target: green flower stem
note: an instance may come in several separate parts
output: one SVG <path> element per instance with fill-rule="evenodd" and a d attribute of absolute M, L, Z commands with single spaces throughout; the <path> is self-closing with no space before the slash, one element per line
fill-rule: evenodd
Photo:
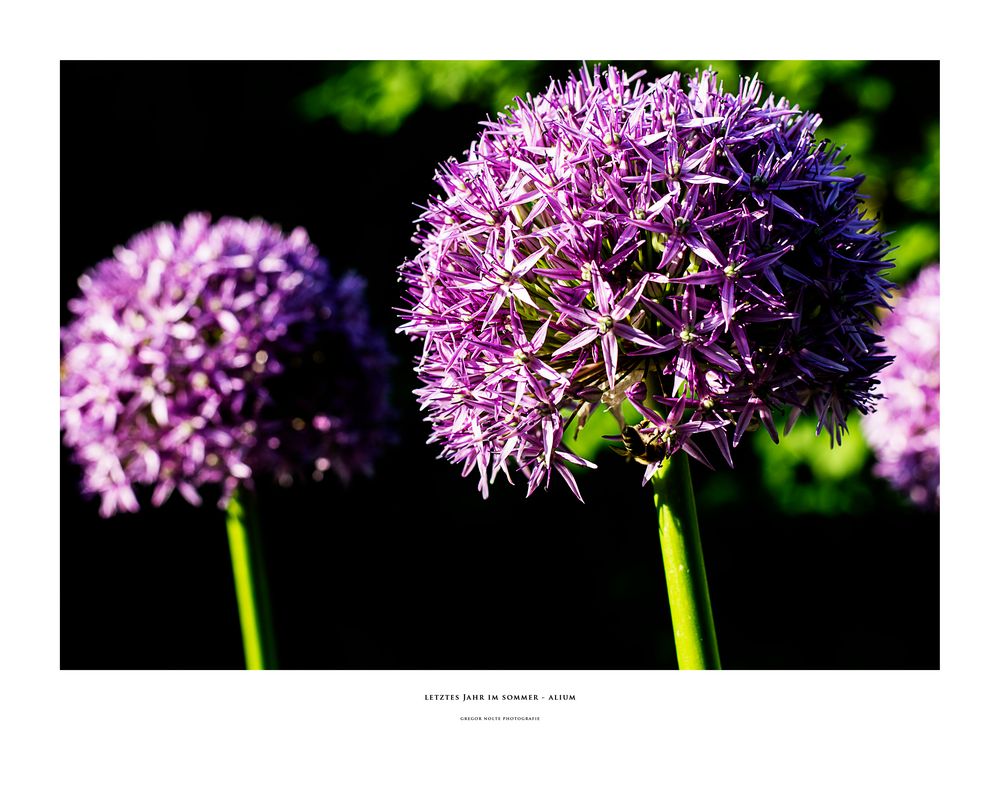
<path fill-rule="evenodd" d="M 721 669 L 701 545 L 688 457 L 685 453 L 679 452 L 664 462 L 653 475 L 652 481 L 658 516 L 660 541 L 664 565 L 679 669 Z"/>
<path fill-rule="evenodd" d="M 244 649 L 246 668 L 250 670 L 277 669 L 275 644 L 272 626 L 255 498 L 252 493 L 244 490 L 237 490 L 230 501 L 227 510 L 227 528 Z"/>

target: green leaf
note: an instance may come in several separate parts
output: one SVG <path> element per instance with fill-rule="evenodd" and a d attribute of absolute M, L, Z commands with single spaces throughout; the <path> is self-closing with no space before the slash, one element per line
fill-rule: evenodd
<path fill-rule="evenodd" d="M 900 284 L 906 283 L 925 265 L 937 260 L 939 251 L 939 235 L 937 226 L 928 222 L 918 222 L 906 226 L 890 237 L 892 242 L 898 249 L 892 253 L 896 264 L 889 272 L 890 279 Z"/>
<path fill-rule="evenodd" d="M 805 513 L 838 514 L 857 510 L 871 499 L 871 490 L 862 479 L 870 454 L 870 449 L 860 431 L 860 416 L 853 414 L 848 418 L 849 433 L 843 437 L 842 444 L 831 449 L 829 436 L 824 432 L 816 436 L 817 418 L 801 418 L 794 429 L 776 446 L 762 430 L 752 435 L 753 445 L 762 462 L 761 476 L 763 484 L 783 511 L 794 514 Z"/>

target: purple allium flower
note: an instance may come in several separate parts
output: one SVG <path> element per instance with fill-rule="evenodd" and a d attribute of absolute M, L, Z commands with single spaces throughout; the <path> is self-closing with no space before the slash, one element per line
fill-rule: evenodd
<path fill-rule="evenodd" d="M 400 268 L 408 293 L 401 331 L 424 344 L 416 369 L 423 385 L 417 392 L 445 457 L 479 473 L 483 496 L 498 473 L 525 473 L 530 492 L 559 472 L 579 497 L 568 463 L 591 465 L 563 445 L 563 432 L 576 413 L 583 419 L 602 402 L 620 419 L 620 405 L 627 397 L 646 418 L 638 432 L 661 458 L 646 468 L 647 481 L 662 459 L 681 449 L 702 459 L 691 437 L 709 431 L 729 462 L 729 443 L 736 445 L 749 427 L 762 424 L 776 440 L 775 413 L 788 412 L 790 425 L 808 407 L 838 442 L 850 409 L 871 410 L 875 373 L 889 361 L 872 326 L 891 285 L 882 277 L 888 245 L 860 211 L 860 177 L 841 177 L 841 151 L 814 139 L 821 118 L 768 96 L 757 79 L 742 79 L 736 94 L 725 93 L 711 71 L 685 81 L 678 72 L 649 84 L 613 68 L 552 83 L 544 94 L 518 101 L 495 121 L 488 121 L 461 161 L 444 162 L 436 176 L 444 194 L 429 199 L 417 225 L 418 255 Z M 654 391 L 627 394 L 641 380 Z"/>
<path fill-rule="evenodd" d="M 384 340 L 370 330 L 363 298 L 364 280 L 351 273 L 336 281 L 301 227 L 288 234 L 261 220 L 223 219 L 212 225 L 208 214 L 191 214 L 179 228 L 164 223 L 138 235 L 79 279 L 82 295 L 68 304 L 76 319 L 62 331 L 61 421 L 65 442 L 84 469 L 83 492 L 102 496 L 101 514 L 139 510 L 134 485 L 153 485 L 152 503 L 160 504 L 176 489 L 193 504 L 201 503 L 198 486 L 218 483 L 223 506 L 240 483 L 250 484 L 259 473 L 272 473 L 284 485 L 303 472 L 318 478 L 331 469 L 342 479 L 371 469 L 374 458 L 388 439 L 388 353 Z"/>
<path fill-rule="evenodd" d="M 939 505 L 940 347 L 940 267 L 933 265 L 923 269 L 918 277 L 896 300 L 894 313 L 887 318 L 881 329 L 888 349 L 896 359 L 881 375 L 883 398 L 879 401 L 876 413 L 864 419 L 864 431 L 877 456 L 876 474 L 886 478 L 917 505 L 932 509 Z"/>

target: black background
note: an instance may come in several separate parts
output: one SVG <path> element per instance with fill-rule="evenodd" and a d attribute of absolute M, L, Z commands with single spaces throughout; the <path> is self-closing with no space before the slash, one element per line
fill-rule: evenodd
<path fill-rule="evenodd" d="M 525 500 L 523 486 L 496 485 L 488 502 L 425 442 L 429 432 L 412 400 L 414 346 L 393 332 L 399 293 L 395 270 L 414 250 L 410 240 L 417 203 L 436 189 L 432 179 L 436 163 L 467 148 L 484 113 L 470 106 L 420 109 L 394 137 L 344 133 L 334 121 L 304 122 L 292 100 L 339 65 L 313 64 L 62 64 L 61 309 L 76 292 L 76 277 L 134 234 L 159 221 L 179 222 L 191 210 L 271 220 L 287 228 L 303 225 L 337 273 L 353 267 L 367 276 L 373 323 L 384 331 L 398 360 L 393 379 L 401 442 L 380 461 L 376 477 L 341 487 L 330 481 L 287 489 L 262 485 L 260 504 L 280 662 L 283 668 L 669 668 L 676 665 L 650 488 L 640 486 L 639 468 L 610 455 L 580 481 L 586 504 L 579 504 L 561 484 Z M 721 656 L 725 668 L 935 668 L 939 666 L 939 516 L 909 509 L 880 486 L 873 489 L 879 502 L 859 514 L 782 516 L 762 488 L 759 459 L 746 443 L 735 452 L 738 499 L 719 505 L 702 503 L 699 512 Z M 97 500 L 79 497 L 80 472 L 63 448 L 61 479 L 61 661 L 63 668 L 241 668 L 242 650 L 222 513 L 210 503 L 196 510 L 176 496 L 163 507 L 101 520 Z M 927 110 L 907 85 L 937 84 L 937 65 L 873 64 L 899 87 L 893 107 L 901 122 Z M 824 117 L 837 119 L 836 97 L 824 98 Z M 550 74 L 561 76 L 576 65 L 556 64 Z M 695 465 L 696 494 L 707 472 Z"/>

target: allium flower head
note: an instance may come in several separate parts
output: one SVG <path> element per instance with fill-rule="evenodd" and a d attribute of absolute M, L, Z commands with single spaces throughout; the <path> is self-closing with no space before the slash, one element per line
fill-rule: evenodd
<path fill-rule="evenodd" d="M 134 485 L 152 484 L 152 503 L 160 504 L 176 489 L 193 504 L 201 503 L 198 486 L 218 484 L 223 505 L 240 483 L 249 483 L 260 473 L 271 473 L 283 484 L 300 472 L 318 477 L 331 470 L 345 481 L 353 472 L 370 470 L 375 456 L 388 439 L 387 352 L 384 340 L 370 331 L 363 299 L 364 281 L 352 273 L 335 282 L 303 228 L 287 234 L 262 220 L 223 219 L 213 225 L 206 214 L 191 214 L 179 228 L 164 223 L 142 233 L 79 279 L 82 295 L 68 304 L 76 318 L 62 332 L 61 420 L 65 441 L 84 468 L 84 493 L 101 495 L 101 514 L 139 510 Z"/>
<path fill-rule="evenodd" d="M 648 465 L 645 478 L 678 449 L 704 459 L 694 437 L 709 431 L 730 463 L 729 450 L 751 425 L 762 424 L 776 440 L 774 413 L 787 410 L 791 422 L 808 407 L 838 441 L 850 409 L 870 410 L 875 373 L 888 361 L 872 328 L 875 306 L 885 304 L 887 244 L 859 210 L 861 177 L 843 177 L 841 151 L 814 139 L 821 118 L 768 95 L 757 79 L 742 79 L 735 94 L 725 93 L 711 71 L 686 80 L 678 72 L 649 84 L 611 68 L 552 83 L 544 94 L 517 101 L 495 121 L 487 121 L 462 160 L 448 160 L 436 175 L 444 194 L 429 199 L 417 225 L 418 254 L 400 268 L 409 293 L 401 331 L 424 343 L 416 370 L 423 384 L 417 393 L 447 458 L 479 472 L 482 494 L 499 472 L 524 472 L 531 492 L 557 471 L 578 495 L 568 464 L 587 464 L 561 441 L 569 419 L 604 404 L 615 413 L 627 398 L 646 418 L 636 433 L 662 458 Z M 651 392 L 628 391 L 641 381 Z"/>
<path fill-rule="evenodd" d="M 864 431 L 877 456 L 876 474 L 886 478 L 917 505 L 932 509 L 939 504 L 940 376 L 940 273 L 937 264 L 924 268 L 918 277 L 897 299 L 894 312 L 881 327 L 887 348 L 896 359 L 881 375 L 883 399 L 879 401 L 876 413 L 864 420 Z"/>

